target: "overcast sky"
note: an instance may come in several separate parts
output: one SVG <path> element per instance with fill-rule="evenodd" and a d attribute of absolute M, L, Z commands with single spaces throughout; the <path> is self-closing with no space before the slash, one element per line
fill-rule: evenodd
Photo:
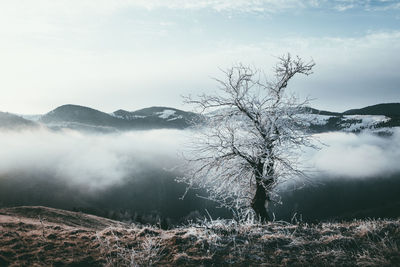
<path fill-rule="evenodd" d="M 384 102 L 400 102 L 400 1 L 394 0 L 170 0 L 0 0 L 0 111 L 29 114 L 44 113 L 60 105 L 70 103 L 83 105 L 109 112 L 119 109 L 133 110 L 149 106 L 159 105 L 190 109 L 182 104 L 181 95 L 211 92 L 217 87 L 211 77 L 221 77 L 220 68 L 224 69 L 238 62 L 254 65 L 269 72 L 276 61 L 276 57 L 288 52 L 299 55 L 306 60 L 313 59 L 317 64 L 313 75 L 296 79 L 289 86 L 301 97 L 309 96 L 315 99 L 313 103 L 314 107 L 337 111 Z"/>

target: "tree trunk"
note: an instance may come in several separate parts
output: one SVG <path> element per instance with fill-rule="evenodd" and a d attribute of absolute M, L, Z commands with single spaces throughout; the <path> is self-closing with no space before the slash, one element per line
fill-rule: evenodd
<path fill-rule="evenodd" d="M 257 218 L 258 218 L 263 222 L 269 221 L 270 220 L 269 216 L 267 212 L 267 205 L 268 197 L 264 187 L 261 180 L 257 180 L 257 186 L 255 195 L 252 201 L 251 206 L 254 211 L 256 214 Z"/>
<path fill-rule="evenodd" d="M 273 183 L 272 179 L 266 180 L 262 179 L 267 175 L 267 177 L 273 177 L 273 172 L 274 172 L 273 168 L 274 162 L 270 161 L 266 166 L 265 171 L 265 175 L 264 174 L 264 165 L 261 160 L 254 166 L 255 170 L 254 175 L 255 175 L 256 185 L 257 186 L 255 194 L 252 201 L 251 206 L 255 213 L 257 217 L 263 222 L 270 221 L 270 219 L 267 210 L 269 198 L 268 193 L 270 192 L 266 192 L 266 188 L 270 188 L 269 186 Z"/>

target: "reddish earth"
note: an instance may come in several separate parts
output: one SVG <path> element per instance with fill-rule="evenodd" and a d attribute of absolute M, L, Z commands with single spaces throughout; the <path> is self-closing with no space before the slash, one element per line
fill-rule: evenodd
<path fill-rule="evenodd" d="M 345 223 L 327 223 L 315 225 L 300 224 L 294 225 L 281 222 L 276 222 L 263 225 L 239 225 L 225 221 L 207 222 L 166 231 L 157 228 L 125 224 L 107 219 L 85 214 L 42 207 L 17 207 L 0 209 L 0 266 L 178 266 L 343 266 L 400 266 L 400 220 L 382 220 L 356 221 Z"/>

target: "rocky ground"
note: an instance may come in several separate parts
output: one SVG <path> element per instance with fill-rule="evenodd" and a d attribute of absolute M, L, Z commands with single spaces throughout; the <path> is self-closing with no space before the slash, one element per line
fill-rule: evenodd
<path fill-rule="evenodd" d="M 217 221 L 192 224 L 165 231 L 155 227 L 130 225 L 90 215 L 42 207 L 17 207 L 0 209 L 0 266 L 180 266 L 333 266 L 400 266 L 400 220 L 374 220 L 339 223 L 324 223 L 313 225 L 276 222 L 263 225 L 240 225 L 227 221 Z"/>

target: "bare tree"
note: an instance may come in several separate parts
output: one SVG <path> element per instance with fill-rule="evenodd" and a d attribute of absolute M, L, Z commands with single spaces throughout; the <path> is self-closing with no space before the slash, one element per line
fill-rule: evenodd
<path fill-rule="evenodd" d="M 237 212 L 250 212 L 263 221 L 269 220 L 267 209 L 268 204 L 271 199 L 271 192 L 278 183 L 299 175 L 303 175 L 298 166 L 298 150 L 305 146 L 312 146 L 310 134 L 306 131 L 307 117 L 302 114 L 308 103 L 308 99 L 300 102 L 295 96 L 286 94 L 287 83 L 297 74 L 310 75 L 315 64 L 313 61 L 305 63 L 298 57 L 293 58 L 288 54 L 280 58 L 274 70 L 274 78 L 270 80 L 259 70 L 239 64 L 225 71 L 226 79 L 222 80 L 216 79 L 219 85 L 219 94 L 211 95 L 202 95 L 197 98 L 187 97 L 185 101 L 198 107 L 205 118 L 206 122 L 196 131 L 194 140 L 187 155 L 186 175 L 176 180 L 188 184 L 188 188 L 199 188 L 206 189 L 208 197 Z"/>

